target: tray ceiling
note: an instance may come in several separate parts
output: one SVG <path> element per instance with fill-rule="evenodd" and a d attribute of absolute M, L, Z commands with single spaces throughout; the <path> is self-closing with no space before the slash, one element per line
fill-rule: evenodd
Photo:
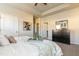
<path fill-rule="evenodd" d="M 52 12 L 54 8 L 55 9 L 54 12 L 57 12 L 55 10 L 60 8 L 62 7 L 60 6 L 65 7 L 61 5 L 69 5 L 67 6 L 71 5 L 73 6 L 74 5 L 79 5 L 79 4 L 70 4 L 58 3 L 47 3 L 47 5 L 41 4 L 43 3 L 38 3 L 38 5 L 36 6 L 34 6 L 34 3 L 3 3 L 5 4 L 0 4 L 1 5 L 9 6 L 9 7 L 18 9 L 22 11 L 30 13 L 34 15 L 37 15 L 46 14 L 48 10 L 49 12 L 52 8 Z M 70 6 L 70 7 L 71 7 L 72 6 Z M 57 9 L 57 7 L 58 7 L 58 8 Z M 46 13 L 45 14 L 45 12 L 46 12 Z"/>

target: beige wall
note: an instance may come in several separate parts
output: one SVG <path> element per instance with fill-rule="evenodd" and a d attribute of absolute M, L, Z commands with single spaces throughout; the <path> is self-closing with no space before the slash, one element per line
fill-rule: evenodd
<path fill-rule="evenodd" d="M 79 44 L 79 8 L 75 8 L 71 10 L 64 11 L 53 15 L 51 15 L 41 18 L 41 22 L 45 22 L 45 21 L 48 21 L 49 24 L 49 39 L 52 39 L 52 29 L 55 30 L 55 22 L 59 20 L 68 20 L 68 28 L 70 30 L 70 33 L 71 33 L 71 42 L 72 44 Z M 41 32 L 42 32 L 43 35 L 43 29 L 42 30 Z M 43 25 L 43 23 L 41 25 Z M 43 27 L 42 28 L 43 28 Z"/>
<path fill-rule="evenodd" d="M 21 34 L 21 35 L 28 35 L 28 36 L 32 36 L 33 35 L 33 15 L 29 14 L 21 10 L 9 6 L 5 6 L 5 5 L 0 5 L 0 15 L 1 17 L 0 17 L 1 18 L 0 21 L 3 20 L 3 23 L 5 23 L 5 25 L 4 24 L 2 24 L 3 29 L 1 28 L 1 26 L 0 26 L 0 29 L 2 29 L 1 31 L 4 29 L 4 30 L 7 30 L 7 28 L 6 27 L 8 27 L 9 29 L 10 30 L 12 31 L 15 30 L 16 34 L 18 33 L 18 34 Z M 31 22 L 32 28 L 31 31 L 23 31 L 23 21 Z M 0 22 L 0 25 L 1 25 L 1 22 Z M 6 26 L 6 24 L 9 24 Z M 11 25 L 11 24 L 14 24 L 14 25 Z M 11 22 L 12 22 L 12 23 Z M 4 26 L 3 25 L 4 25 Z"/>

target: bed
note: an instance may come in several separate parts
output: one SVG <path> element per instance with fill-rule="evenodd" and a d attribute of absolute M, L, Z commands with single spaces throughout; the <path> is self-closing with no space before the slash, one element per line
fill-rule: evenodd
<path fill-rule="evenodd" d="M 27 38 L 25 37 L 20 37 L 18 38 L 19 37 L 16 38 L 18 42 L 17 43 L 13 43 L 5 46 L 0 46 L 0 56 L 62 56 L 63 54 L 61 49 L 56 43 L 49 40 L 27 40 Z"/>

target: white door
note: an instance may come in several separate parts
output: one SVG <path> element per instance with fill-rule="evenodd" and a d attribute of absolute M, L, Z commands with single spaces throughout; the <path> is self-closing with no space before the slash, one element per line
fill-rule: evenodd
<path fill-rule="evenodd" d="M 43 24 L 43 29 L 42 33 L 43 35 L 42 36 L 47 38 L 48 36 L 48 23 L 47 22 Z"/>

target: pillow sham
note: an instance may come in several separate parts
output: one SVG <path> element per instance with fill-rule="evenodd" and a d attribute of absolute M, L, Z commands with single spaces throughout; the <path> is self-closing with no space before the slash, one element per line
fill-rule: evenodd
<path fill-rule="evenodd" d="M 9 45 L 10 44 L 8 40 L 9 39 L 6 39 L 4 35 L 0 35 L 0 46 L 1 46 Z"/>
<path fill-rule="evenodd" d="M 27 36 L 15 36 L 17 37 L 13 37 L 15 38 L 17 42 L 26 42 L 31 39 L 33 39 L 31 37 Z"/>

